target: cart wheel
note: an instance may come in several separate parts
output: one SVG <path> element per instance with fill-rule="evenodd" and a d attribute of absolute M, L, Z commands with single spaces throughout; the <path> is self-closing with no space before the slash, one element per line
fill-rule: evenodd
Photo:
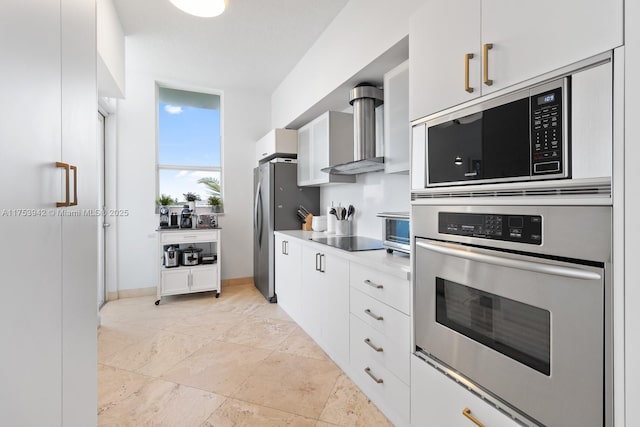
<path fill-rule="evenodd" d="M 157 306 L 160 304 L 160 300 L 156 300 L 155 303 L 156 307 Z"/>
<path fill-rule="evenodd" d="M 220 292 L 217 292 L 216 294 L 216 298 L 219 298 L 220 296 Z"/>

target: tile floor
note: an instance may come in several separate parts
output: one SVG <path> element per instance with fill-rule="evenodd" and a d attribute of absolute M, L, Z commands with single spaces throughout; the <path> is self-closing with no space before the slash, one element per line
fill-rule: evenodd
<path fill-rule="evenodd" d="M 110 302 L 102 308 L 98 340 L 98 419 L 101 426 L 288 426 L 391 426 L 389 422 L 355 385 L 295 323 L 275 304 L 269 304 L 251 284 L 226 287 L 218 300 L 208 293 L 163 298 L 160 306 L 154 306 L 154 297 L 129 298 Z"/>

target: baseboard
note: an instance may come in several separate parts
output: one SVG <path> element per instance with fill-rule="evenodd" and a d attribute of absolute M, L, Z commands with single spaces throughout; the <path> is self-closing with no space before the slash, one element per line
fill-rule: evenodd
<path fill-rule="evenodd" d="M 147 288 L 139 288 L 122 290 L 114 292 L 107 292 L 107 301 L 111 301 L 124 298 L 130 298 L 155 295 L 157 294 L 157 287 L 149 287 Z"/>
<path fill-rule="evenodd" d="M 253 285 L 254 281 L 252 276 L 248 276 L 250 277 L 243 277 L 227 279 L 223 279 L 221 282 L 222 287 L 230 286 L 247 285 Z"/>

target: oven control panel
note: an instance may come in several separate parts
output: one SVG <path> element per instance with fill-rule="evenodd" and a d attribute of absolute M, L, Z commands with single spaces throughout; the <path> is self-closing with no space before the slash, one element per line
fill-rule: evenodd
<path fill-rule="evenodd" d="M 551 173 L 562 173 L 562 97 L 562 91 L 560 87 L 556 89 L 543 93 L 531 97 L 531 125 L 532 175 L 539 175 Z"/>
<path fill-rule="evenodd" d="M 542 245 L 542 217 L 537 215 L 512 215 L 440 212 L 439 211 L 438 225 L 439 233 L 506 241 Z"/>

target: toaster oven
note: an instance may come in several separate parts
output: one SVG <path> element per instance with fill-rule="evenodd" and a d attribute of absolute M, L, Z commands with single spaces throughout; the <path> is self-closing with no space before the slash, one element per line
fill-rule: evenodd
<path fill-rule="evenodd" d="M 377 216 L 383 218 L 383 245 L 386 249 L 388 253 L 392 253 L 393 251 L 397 251 L 409 254 L 410 252 L 410 217 L 409 212 L 383 212 L 377 214 Z"/>

